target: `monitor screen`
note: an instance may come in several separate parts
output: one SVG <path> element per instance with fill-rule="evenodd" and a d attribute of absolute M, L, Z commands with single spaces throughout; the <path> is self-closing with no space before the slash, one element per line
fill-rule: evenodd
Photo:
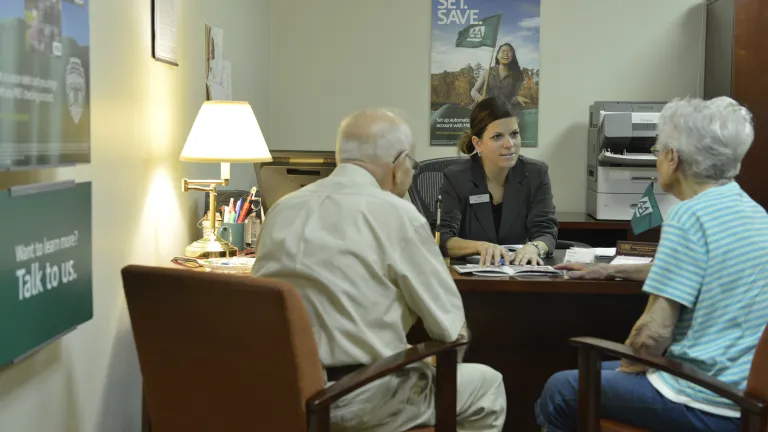
<path fill-rule="evenodd" d="M 265 212 L 281 198 L 287 194 L 297 190 L 320 179 L 327 177 L 336 167 L 335 151 L 272 151 L 271 154 L 274 161 L 254 164 L 258 186 L 262 199 Z"/>

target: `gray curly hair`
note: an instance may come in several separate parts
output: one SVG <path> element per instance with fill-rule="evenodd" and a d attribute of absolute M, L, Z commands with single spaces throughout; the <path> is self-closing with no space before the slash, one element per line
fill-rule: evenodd
<path fill-rule="evenodd" d="M 660 139 L 656 146 L 659 151 L 670 149 L 676 150 L 684 173 L 694 179 L 701 181 L 718 183 L 732 180 L 739 173 L 742 160 L 752 144 L 754 137 L 754 127 L 750 111 L 728 97 L 719 97 L 709 100 L 687 98 L 683 99 L 677 98 L 668 103 L 661 112 L 659 120 L 659 137 L 663 135 L 666 139 Z"/>

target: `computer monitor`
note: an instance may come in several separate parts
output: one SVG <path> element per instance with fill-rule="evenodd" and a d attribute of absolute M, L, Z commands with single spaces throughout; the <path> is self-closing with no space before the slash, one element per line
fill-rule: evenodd
<path fill-rule="evenodd" d="M 281 198 L 287 194 L 318 180 L 326 177 L 336 168 L 335 151 L 270 151 L 274 161 L 254 164 L 259 192 L 260 191 L 265 212 Z"/>

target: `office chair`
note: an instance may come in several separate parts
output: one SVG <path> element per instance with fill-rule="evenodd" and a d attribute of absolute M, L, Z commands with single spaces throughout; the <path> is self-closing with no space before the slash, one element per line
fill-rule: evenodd
<path fill-rule="evenodd" d="M 130 265 L 122 269 L 124 288 L 144 384 L 145 408 L 144 432 L 246 431 L 325 432 L 330 431 L 330 408 L 332 403 L 369 383 L 425 358 L 437 356 L 436 402 L 436 426 L 412 429 L 421 432 L 456 432 L 457 350 L 467 342 L 427 342 L 379 360 L 347 375 L 327 387 L 308 315 L 297 292 L 287 284 L 271 280 L 221 273 L 204 273 L 191 270 Z"/>
<path fill-rule="evenodd" d="M 596 338 L 584 337 L 570 339 L 570 343 L 578 348 L 579 375 L 578 432 L 650 432 L 642 429 L 599 417 L 601 390 L 601 363 L 603 355 L 627 359 L 665 372 L 713 392 L 733 402 L 741 408 L 741 432 L 768 432 L 768 327 L 766 327 L 755 351 L 745 392 L 724 383 L 688 365 L 660 356 L 645 354 L 634 350 L 625 345 Z"/>
<path fill-rule="evenodd" d="M 411 187 L 409 189 L 409 196 L 413 204 L 426 219 L 431 222 L 436 216 L 436 204 L 438 196 L 440 192 L 443 180 L 443 173 L 448 167 L 467 159 L 466 157 L 450 157 L 427 160 L 419 162 L 420 168 L 414 175 Z"/>

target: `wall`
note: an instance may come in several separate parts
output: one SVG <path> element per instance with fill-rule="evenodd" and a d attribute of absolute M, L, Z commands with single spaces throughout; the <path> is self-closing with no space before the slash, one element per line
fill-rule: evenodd
<path fill-rule="evenodd" d="M 372 105 L 396 107 L 403 111 L 414 129 L 418 159 L 456 155 L 453 148 L 428 147 L 431 0 L 356 1 L 352 0 L 279 0 L 272 7 L 272 68 L 271 105 L 272 116 L 270 149 L 333 150 L 337 123 L 351 111 Z M 700 0 L 593 0 L 586 2 L 567 0 L 542 0 L 541 19 L 541 83 L 539 148 L 523 150 L 526 155 L 544 160 L 550 165 L 556 204 L 561 211 L 584 211 L 586 184 L 586 147 L 588 106 L 596 100 L 667 100 L 675 96 L 697 95 L 700 83 L 703 8 Z"/>
<path fill-rule="evenodd" d="M 0 173 L 0 189 L 16 184 L 73 178 L 93 182 L 94 319 L 20 364 L 0 369 L 0 429 L 4 432 L 115 432 L 140 430 L 140 374 L 122 290 L 119 270 L 128 263 L 161 264 L 180 253 L 195 235 L 192 225 L 201 210 L 201 193 L 180 193 L 181 176 L 217 176 L 218 166 L 210 164 L 182 164 L 177 158 L 204 96 L 204 21 L 225 29 L 225 58 L 232 62 L 234 97 L 250 101 L 268 138 L 268 110 L 270 9 L 268 0 L 225 0 L 218 2 L 191 0 L 182 1 L 179 24 L 179 68 L 152 61 L 150 54 L 150 0 L 140 1 L 96 1 L 91 4 L 91 49 L 92 163 L 86 166 L 34 172 Z M 254 176 L 251 164 L 232 167 L 233 186 L 245 187 L 251 184 Z"/>

